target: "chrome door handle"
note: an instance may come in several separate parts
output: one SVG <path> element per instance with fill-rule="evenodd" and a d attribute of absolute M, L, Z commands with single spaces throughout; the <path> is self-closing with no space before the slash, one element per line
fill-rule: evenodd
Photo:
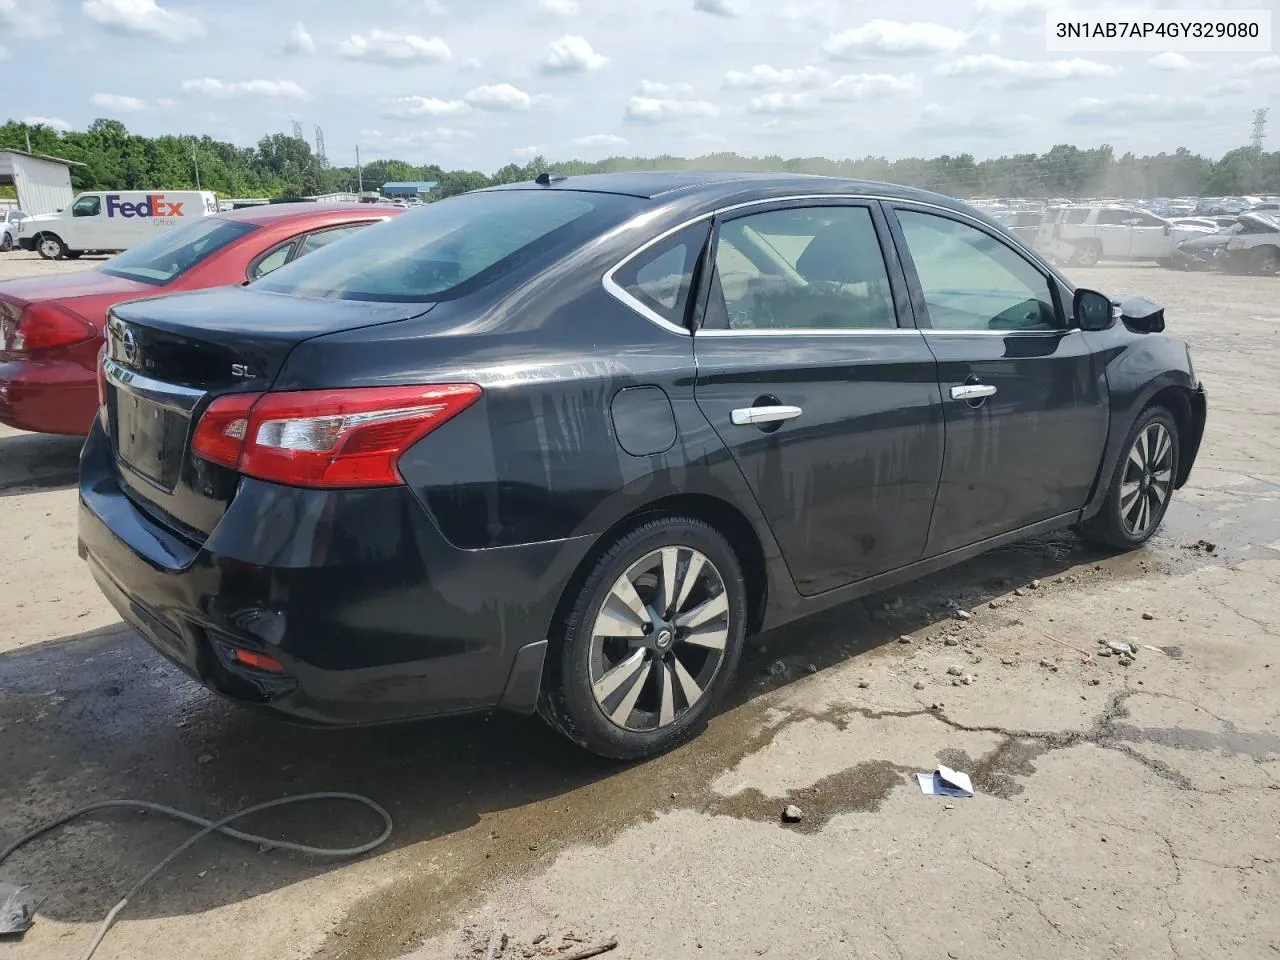
<path fill-rule="evenodd" d="M 950 387 L 951 398 L 955 400 L 971 400 L 984 398 L 997 394 L 997 387 L 993 385 L 981 384 L 967 384 Z"/>
<path fill-rule="evenodd" d="M 757 425 L 785 421 L 799 417 L 803 413 L 802 408 L 795 406 L 779 405 L 733 409 L 731 413 L 731 420 L 734 425 Z"/>

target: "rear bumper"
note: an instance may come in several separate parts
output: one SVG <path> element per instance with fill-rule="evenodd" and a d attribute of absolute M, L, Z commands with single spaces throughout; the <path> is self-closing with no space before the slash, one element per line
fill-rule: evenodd
<path fill-rule="evenodd" d="M 590 544 L 586 539 L 465 552 L 448 545 L 408 488 L 349 491 L 297 490 L 247 479 L 205 544 L 191 544 L 157 523 L 120 491 L 111 449 L 102 429 L 95 424 L 82 455 L 78 532 L 80 553 L 111 603 L 152 645 L 192 677 L 217 692 L 305 722 L 342 725 L 393 721 L 503 707 L 530 712 L 535 704 L 546 631 L 569 574 Z M 236 663 L 236 649 L 268 655 L 283 664 L 283 673 L 270 673 Z"/>
<path fill-rule="evenodd" d="M 17 429 L 35 432 L 86 436 L 97 410 L 97 385 L 94 371 L 73 360 L 24 360 L 0 361 L 0 422 Z"/>

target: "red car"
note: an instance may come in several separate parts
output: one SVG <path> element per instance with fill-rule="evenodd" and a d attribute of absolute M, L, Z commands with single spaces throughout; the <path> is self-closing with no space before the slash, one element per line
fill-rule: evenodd
<path fill-rule="evenodd" d="M 327 205 L 295 203 L 257 206 L 201 219 L 118 255 L 87 272 L 53 275 L 0 283 L 0 423 L 26 431 L 86 436 L 97 411 L 97 361 L 109 308 L 122 302 L 217 286 L 247 283 L 358 229 L 403 212 L 400 208 L 357 204 Z"/>

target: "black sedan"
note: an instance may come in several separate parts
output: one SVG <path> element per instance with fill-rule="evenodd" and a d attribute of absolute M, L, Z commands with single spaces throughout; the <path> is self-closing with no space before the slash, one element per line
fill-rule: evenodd
<path fill-rule="evenodd" d="M 336 243 L 249 286 L 120 305 L 111 316 L 101 378 L 102 408 L 81 456 L 79 550 L 119 613 L 188 673 L 218 692 L 312 723 L 367 723 L 498 708 L 540 714 L 583 747 L 618 759 L 650 756 L 690 738 L 704 725 L 729 685 L 746 636 L 1035 534 L 1074 525 L 1085 537 L 1126 550 L 1151 538 L 1197 455 L 1207 408 L 1185 344 L 1164 334 L 1160 309 L 1079 289 L 991 220 L 940 195 L 882 184 L 778 175 L 651 174 L 559 177 L 446 199 Z"/>

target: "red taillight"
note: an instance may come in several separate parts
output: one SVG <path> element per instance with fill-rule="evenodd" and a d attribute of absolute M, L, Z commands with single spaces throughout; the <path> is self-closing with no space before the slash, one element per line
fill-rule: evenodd
<path fill-rule="evenodd" d="M 234 649 L 233 658 L 240 663 L 257 669 L 275 673 L 283 673 L 283 665 L 276 659 L 265 655 L 241 649 Z"/>
<path fill-rule="evenodd" d="M 363 487 L 401 484 L 402 480 L 397 467 L 398 458 L 418 440 L 473 404 L 482 394 L 481 388 L 473 384 L 430 385 L 230 395 L 214 400 L 199 421 L 193 440 L 193 451 L 201 457 L 253 477 L 289 485 L 312 487 Z"/>
<path fill-rule="evenodd" d="M 52 303 L 37 303 L 28 305 L 18 317 L 16 323 L 10 318 L 0 325 L 0 350 L 12 353 L 27 353 L 53 347 L 67 346 L 95 338 L 98 334 L 93 325 L 72 311 Z"/>

